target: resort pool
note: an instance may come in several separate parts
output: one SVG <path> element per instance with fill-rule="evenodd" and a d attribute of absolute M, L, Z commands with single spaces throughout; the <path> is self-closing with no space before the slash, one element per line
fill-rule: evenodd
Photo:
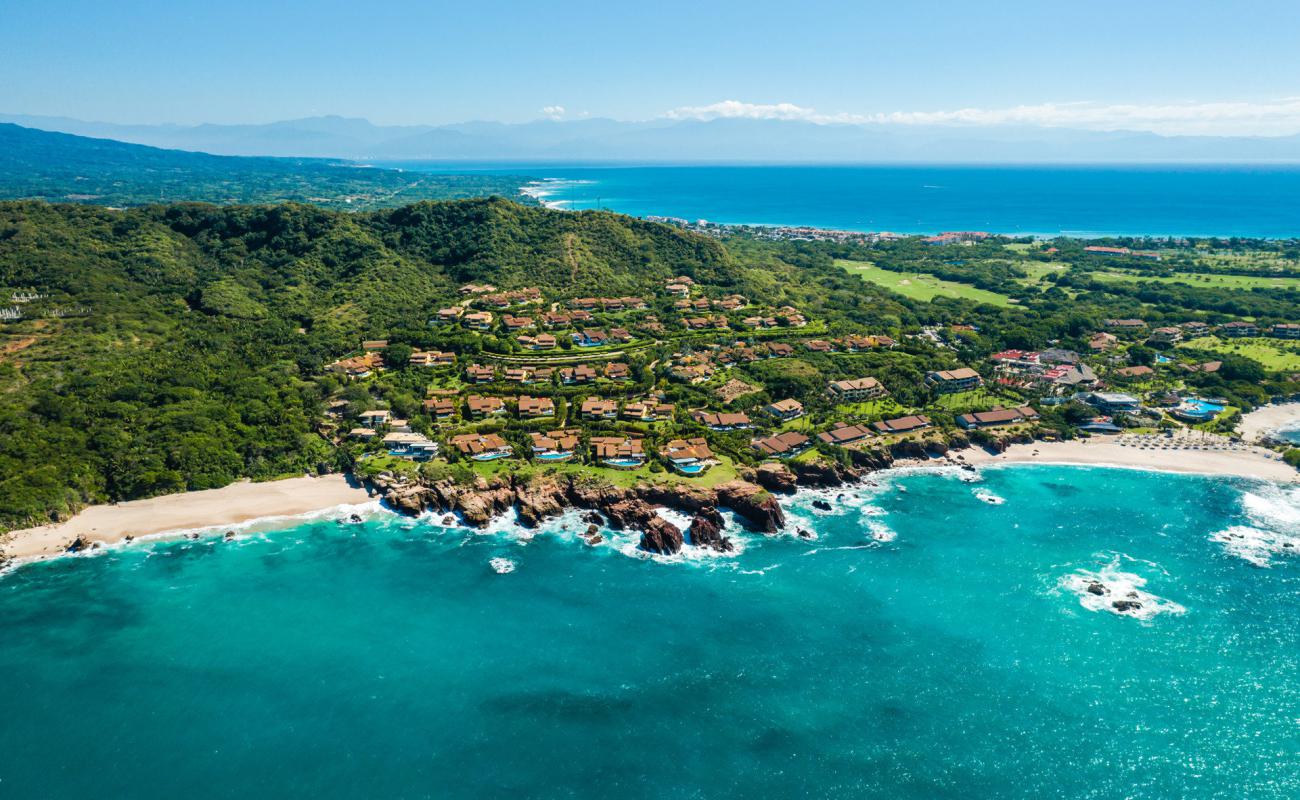
<path fill-rule="evenodd" d="M 644 463 L 640 460 L 627 458 L 616 458 L 612 459 L 605 459 L 602 463 L 608 466 L 621 469 L 634 469 L 639 467 Z"/>
<path fill-rule="evenodd" d="M 499 452 L 495 453 L 485 453 L 471 456 L 471 460 L 482 462 L 493 461 L 508 457 L 508 454 Z"/>
<path fill-rule="evenodd" d="M 1178 407 L 1173 410 L 1173 415 L 1181 419 L 1193 421 L 1207 421 L 1212 419 L 1225 409 L 1224 405 L 1199 398 L 1186 398 Z"/>
<path fill-rule="evenodd" d="M 704 465 L 700 464 L 674 464 L 674 468 L 682 474 L 687 475 L 695 475 L 703 473 L 708 468 Z"/>
<path fill-rule="evenodd" d="M 537 454 L 533 457 L 536 461 L 551 462 L 555 462 L 566 461 L 572 458 L 572 453 L 563 452 L 557 453 L 547 453 Z"/>

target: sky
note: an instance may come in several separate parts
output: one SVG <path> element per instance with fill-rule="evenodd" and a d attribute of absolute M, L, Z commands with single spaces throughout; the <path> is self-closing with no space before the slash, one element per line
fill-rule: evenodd
<path fill-rule="evenodd" d="M 0 20 L 0 112 L 124 123 L 256 123 L 327 114 L 366 118 L 377 124 L 436 124 L 474 120 L 711 118 L 717 116 L 782 117 L 827 123 L 876 121 L 962 125 L 1018 124 L 1185 133 L 1272 135 L 1300 132 L 1300 3 L 1295 0 L 1031 0 L 936 2 L 932 0 L 774 3 L 763 0 L 619 2 L 386 0 L 381 3 L 224 0 L 4 0 Z"/>

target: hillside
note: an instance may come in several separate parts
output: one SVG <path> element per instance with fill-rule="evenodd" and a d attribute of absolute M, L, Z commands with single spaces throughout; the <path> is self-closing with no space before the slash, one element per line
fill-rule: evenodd
<path fill-rule="evenodd" d="M 11 293 L 40 297 L 11 307 L 23 318 L 0 326 L 0 528 L 39 521 L 91 503 L 223 485 L 243 475 L 258 478 L 337 467 L 334 448 L 312 432 L 335 379 L 323 376 L 325 364 L 353 349 L 362 337 L 428 338 L 428 316 L 467 279 L 514 287 L 539 283 L 577 293 L 632 291 L 683 272 L 708 281 L 781 296 L 773 271 L 741 269 L 715 240 L 606 213 L 567 214 L 493 199 L 450 203 L 424 203 L 397 210 L 347 215 L 304 205 L 233 207 L 186 204 L 115 211 L 89 206 L 0 202 L 0 295 L 8 306 Z"/>
<path fill-rule="evenodd" d="M 518 191 L 528 178 L 511 176 L 413 174 L 334 161 L 296 158 L 259 158 L 212 155 L 50 132 L 0 122 L 0 199 L 39 199 L 116 206 L 131 206 L 158 202 L 195 201 L 225 204 L 283 202 L 306 202 L 332 208 L 359 210 L 397 206 L 421 200 L 499 195 L 527 201 Z"/>

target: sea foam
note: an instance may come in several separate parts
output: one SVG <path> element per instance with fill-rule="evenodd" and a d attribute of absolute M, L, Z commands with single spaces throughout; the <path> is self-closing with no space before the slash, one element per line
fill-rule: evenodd
<path fill-rule="evenodd" d="M 1149 579 L 1135 572 L 1125 571 L 1122 567 L 1126 564 L 1147 563 L 1117 554 L 1105 565 L 1097 569 L 1080 569 L 1059 579 L 1059 587 L 1076 595 L 1081 606 L 1093 612 L 1105 611 L 1114 614 L 1147 621 L 1161 614 L 1182 614 L 1186 612 L 1186 608 L 1175 602 L 1158 596 L 1144 589 Z"/>
<path fill-rule="evenodd" d="M 1226 552 L 1255 566 L 1265 568 L 1272 566 L 1275 557 L 1300 553 L 1300 488 L 1285 489 L 1274 485 L 1263 485 L 1244 492 L 1239 503 L 1250 524 L 1234 526 L 1212 533 L 1211 540 L 1221 544 Z"/>

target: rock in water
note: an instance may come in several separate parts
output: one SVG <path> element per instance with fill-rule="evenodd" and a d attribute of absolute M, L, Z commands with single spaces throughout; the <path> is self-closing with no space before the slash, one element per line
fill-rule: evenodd
<path fill-rule="evenodd" d="M 722 531 L 725 526 L 725 520 L 716 508 L 709 507 L 700 511 L 693 519 L 688 530 L 691 542 L 696 546 L 712 549 L 718 552 L 730 552 L 734 550 L 734 546 L 730 538 L 722 535 Z"/>
<path fill-rule="evenodd" d="M 1142 607 L 1142 603 L 1134 600 L 1117 600 L 1112 603 L 1113 608 L 1117 611 L 1121 613 L 1140 610 Z"/>
<path fill-rule="evenodd" d="M 672 555 L 680 552 L 683 544 L 683 536 L 681 530 L 671 523 L 657 515 L 646 522 L 640 542 L 641 549 L 654 553 L 665 555 Z"/>
<path fill-rule="evenodd" d="M 831 511 L 833 508 L 830 503 L 824 500 L 819 499 L 812 501 L 812 506 L 817 509 L 825 511 Z"/>
<path fill-rule="evenodd" d="M 753 528 L 767 534 L 776 533 L 784 527 L 785 521 L 783 510 L 775 497 L 758 485 L 744 481 L 737 480 L 723 484 L 717 488 L 719 503 L 733 510 Z"/>

